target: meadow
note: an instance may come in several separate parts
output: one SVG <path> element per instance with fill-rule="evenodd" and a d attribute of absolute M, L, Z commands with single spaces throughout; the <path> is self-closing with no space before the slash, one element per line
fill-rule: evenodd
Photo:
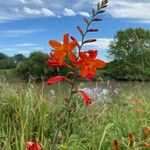
<path fill-rule="evenodd" d="M 80 95 L 76 96 L 73 96 L 73 101 L 76 109 L 70 110 L 70 115 L 69 120 L 65 109 L 67 104 L 64 98 L 67 94 L 68 90 L 67 85 L 64 83 L 53 86 L 48 86 L 44 84 L 16 82 L 18 83 L 10 83 L 2 80 L 0 84 L 0 150 L 25 150 L 27 140 L 28 141 L 36 141 L 42 146 L 44 150 L 51 150 L 54 145 L 56 150 L 109 150 L 114 149 L 114 139 L 119 140 L 119 146 L 121 150 L 133 149 L 138 150 L 144 150 L 144 135 L 143 131 L 145 127 L 149 129 L 150 123 L 150 96 L 148 92 L 150 87 L 150 83 L 138 82 L 119 82 L 111 81 L 86 83 L 77 83 L 76 86 L 82 87 L 85 91 L 91 92 L 93 99 L 92 105 L 85 105 Z M 132 147 L 130 147 L 130 142 L 128 135 L 131 131 L 134 136 L 134 143 Z M 150 140 L 147 136 L 147 144 Z"/>

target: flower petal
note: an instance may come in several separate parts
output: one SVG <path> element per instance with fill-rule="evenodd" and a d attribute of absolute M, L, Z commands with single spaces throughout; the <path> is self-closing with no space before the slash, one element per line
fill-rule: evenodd
<path fill-rule="evenodd" d="M 96 68 L 90 68 L 92 69 L 88 69 L 88 71 L 86 77 L 90 80 L 92 80 L 93 79 L 96 72 Z"/>
<path fill-rule="evenodd" d="M 65 80 L 69 82 L 71 82 L 70 79 L 67 78 L 63 76 L 55 76 L 50 78 L 45 82 L 49 85 L 53 85 L 61 81 Z"/>
<path fill-rule="evenodd" d="M 84 103 L 88 105 L 92 103 L 92 99 L 91 98 L 87 93 L 80 89 L 78 89 L 77 92 L 80 92 L 82 94 Z"/>
<path fill-rule="evenodd" d="M 28 141 L 27 144 L 26 148 L 28 149 L 26 150 L 43 150 L 41 146 L 37 143 L 36 142 Z"/>
<path fill-rule="evenodd" d="M 92 59 L 96 58 L 97 54 L 97 50 L 88 50 L 87 52 L 89 55 L 89 57 L 94 58 Z"/>
<path fill-rule="evenodd" d="M 88 55 L 87 57 L 86 52 L 79 52 L 79 57 L 84 60 L 88 58 Z"/>
<path fill-rule="evenodd" d="M 73 53 L 69 52 L 68 53 L 68 58 L 73 62 L 77 61 L 76 60 L 76 57 Z"/>
<path fill-rule="evenodd" d="M 134 137 L 132 132 L 131 131 L 128 135 L 129 140 L 130 142 L 129 146 L 132 147 L 134 143 Z"/>
<path fill-rule="evenodd" d="M 114 148 L 115 150 L 119 150 L 119 141 L 116 139 L 114 139 Z"/>
<path fill-rule="evenodd" d="M 51 46 L 55 49 L 59 49 L 59 51 L 62 47 L 62 44 L 59 42 L 54 40 L 50 40 L 49 42 L 50 46 Z"/>
<path fill-rule="evenodd" d="M 77 41 L 71 41 L 69 45 L 70 45 L 70 50 L 73 50 L 77 45 L 78 44 Z"/>
<path fill-rule="evenodd" d="M 80 73 L 81 77 L 87 77 L 88 72 L 88 68 L 85 66 L 83 68 L 82 66 Z"/>
<path fill-rule="evenodd" d="M 103 68 L 107 65 L 106 64 L 104 61 L 97 59 L 95 59 L 94 64 L 95 62 L 95 67 L 98 68 Z"/>
<path fill-rule="evenodd" d="M 69 43 L 69 34 L 68 33 L 64 35 L 63 42 L 64 45 L 68 45 Z"/>

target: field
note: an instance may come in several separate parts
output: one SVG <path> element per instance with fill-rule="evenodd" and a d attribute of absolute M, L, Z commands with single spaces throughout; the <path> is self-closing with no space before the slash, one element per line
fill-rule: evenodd
<path fill-rule="evenodd" d="M 0 82 L 0 149 L 5 150 L 25 150 L 26 142 L 29 141 L 36 141 L 41 144 L 44 150 L 52 149 L 65 150 L 110 150 L 115 148 L 113 142 L 116 137 L 119 142 L 120 149 L 125 150 L 130 149 L 128 137 L 129 132 L 132 132 L 134 136 L 134 145 L 131 149 L 141 150 L 144 149 L 143 144 L 143 129 L 150 126 L 150 96 L 148 92 L 150 85 L 149 83 L 123 83 L 117 84 L 117 88 L 113 86 L 114 84 L 108 83 L 94 83 L 78 84 L 86 90 L 92 89 L 91 94 L 93 93 L 93 104 L 88 106 L 82 103 L 82 99 L 79 95 L 73 97 L 75 109 L 70 110 L 69 117 L 66 111 L 66 102 L 63 98 L 67 93 L 67 87 L 64 83 L 53 87 L 49 87 L 44 84 L 27 84 L 19 82 L 17 83 L 12 83 Z M 94 88 L 95 87 L 99 86 L 104 85 L 100 88 L 103 90 L 97 92 L 97 96 L 94 92 L 98 89 Z M 105 92 L 107 86 L 112 92 Z"/>

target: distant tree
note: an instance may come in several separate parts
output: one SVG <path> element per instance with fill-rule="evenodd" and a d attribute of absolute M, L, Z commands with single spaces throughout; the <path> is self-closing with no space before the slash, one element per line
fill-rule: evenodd
<path fill-rule="evenodd" d="M 2 53 L 0 53 L 0 59 L 4 59 L 8 57 L 8 56 Z"/>
<path fill-rule="evenodd" d="M 117 32 L 117 33 L 113 42 L 111 43 L 110 48 L 108 52 L 113 60 L 114 61 L 110 62 L 108 66 L 109 72 L 112 76 L 116 78 L 135 79 L 150 79 L 150 30 L 145 30 L 141 28 L 134 29 L 130 28 L 129 29 L 125 29 L 127 30 Z"/>
<path fill-rule="evenodd" d="M 17 67 L 16 66 L 16 65 L 13 58 L 10 57 L 2 53 L 0 53 L 0 69 L 9 69 Z"/>
<path fill-rule="evenodd" d="M 22 77 L 24 79 L 29 79 L 30 76 L 36 80 L 40 80 L 44 77 L 45 78 L 52 75 L 54 70 L 51 67 L 51 69 L 45 64 L 46 60 L 50 57 L 48 55 L 41 52 L 34 52 L 30 54 L 29 58 L 28 58 L 24 60 L 19 63 L 18 63 L 17 67 L 17 71 L 18 75 Z"/>
<path fill-rule="evenodd" d="M 15 61 L 16 65 L 17 64 L 22 61 L 25 60 L 25 56 L 22 54 L 18 54 L 13 57 Z"/>

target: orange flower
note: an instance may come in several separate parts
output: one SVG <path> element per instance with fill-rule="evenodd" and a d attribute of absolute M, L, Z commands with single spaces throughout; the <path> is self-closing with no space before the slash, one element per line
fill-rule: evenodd
<path fill-rule="evenodd" d="M 144 129 L 144 140 L 146 141 L 148 137 L 149 130 L 146 126 Z"/>
<path fill-rule="evenodd" d="M 71 82 L 70 79 L 67 78 L 63 76 L 55 76 L 50 78 L 45 82 L 49 85 L 52 85 L 64 80 L 67 80 L 65 81 Z"/>
<path fill-rule="evenodd" d="M 119 150 L 119 144 L 118 139 L 114 139 L 114 150 Z"/>
<path fill-rule="evenodd" d="M 134 137 L 132 132 L 131 131 L 128 135 L 129 140 L 130 142 L 129 146 L 132 147 L 134 143 Z"/>
<path fill-rule="evenodd" d="M 92 103 L 92 99 L 90 97 L 87 93 L 80 89 L 79 89 L 77 90 L 76 91 L 76 92 L 80 92 L 81 93 L 83 97 L 84 103 L 88 105 Z"/>
<path fill-rule="evenodd" d="M 144 143 L 144 147 L 149 148 L 150 148 L 150 144 L 146 143 Z"/>
<path fill-rule="evenodd" d="M 69 42 L 69 34 L 65 34 L 63 40 L 63 44 L 59 42 L 54 40 L 50 40 L 49 43 L 55 50 L 54 54 L 53 52 L 52 54 L 55 59 L 58 60 L 58 61 L 60 65 L 63 64 L 66 54 L 71 61 L 75 61 L 76 59 L 75 55 L 72 53 L 72 51 L 77 45 L 77 41 L 74 40 L 74 41 Z"/>
<path fill-rule="evenodd" d="M 37 143 L 36 142 L 28 141 L 27 144 L 27 148 L 26 146 L 27 150 L 43 150 L 41 146 Z"/>
<path fill-rule="evenodd" d="M 58 59 L 57 59 L 52 56 L 54 55 L 50 53 L 51 58 L 46 61 L 46 64 L 48 64 L 48 66 L 53 67 L 58 67 L 65 66 L 68 65 L 64 62 L 61 64 L 60 65 Z"/>
<path fill-rule="evenodd" d="M 82 58 L 78 61 L 74 62 L 74 65 L 79 67 L 81 68 L 81 72 L 80 73 L 81 77 L 87 77 L 88 79 L 92 79 L 94 76 L 96 72 L 96 68 L 105 68 L 103 67 L 107 64 L 105 62 L 99 59 L 96 59 L 97 53 L 97 51 L 95 50 L 88 50 L 90 51 L 83 52 L 79 52 L 79 57 Z"/>

